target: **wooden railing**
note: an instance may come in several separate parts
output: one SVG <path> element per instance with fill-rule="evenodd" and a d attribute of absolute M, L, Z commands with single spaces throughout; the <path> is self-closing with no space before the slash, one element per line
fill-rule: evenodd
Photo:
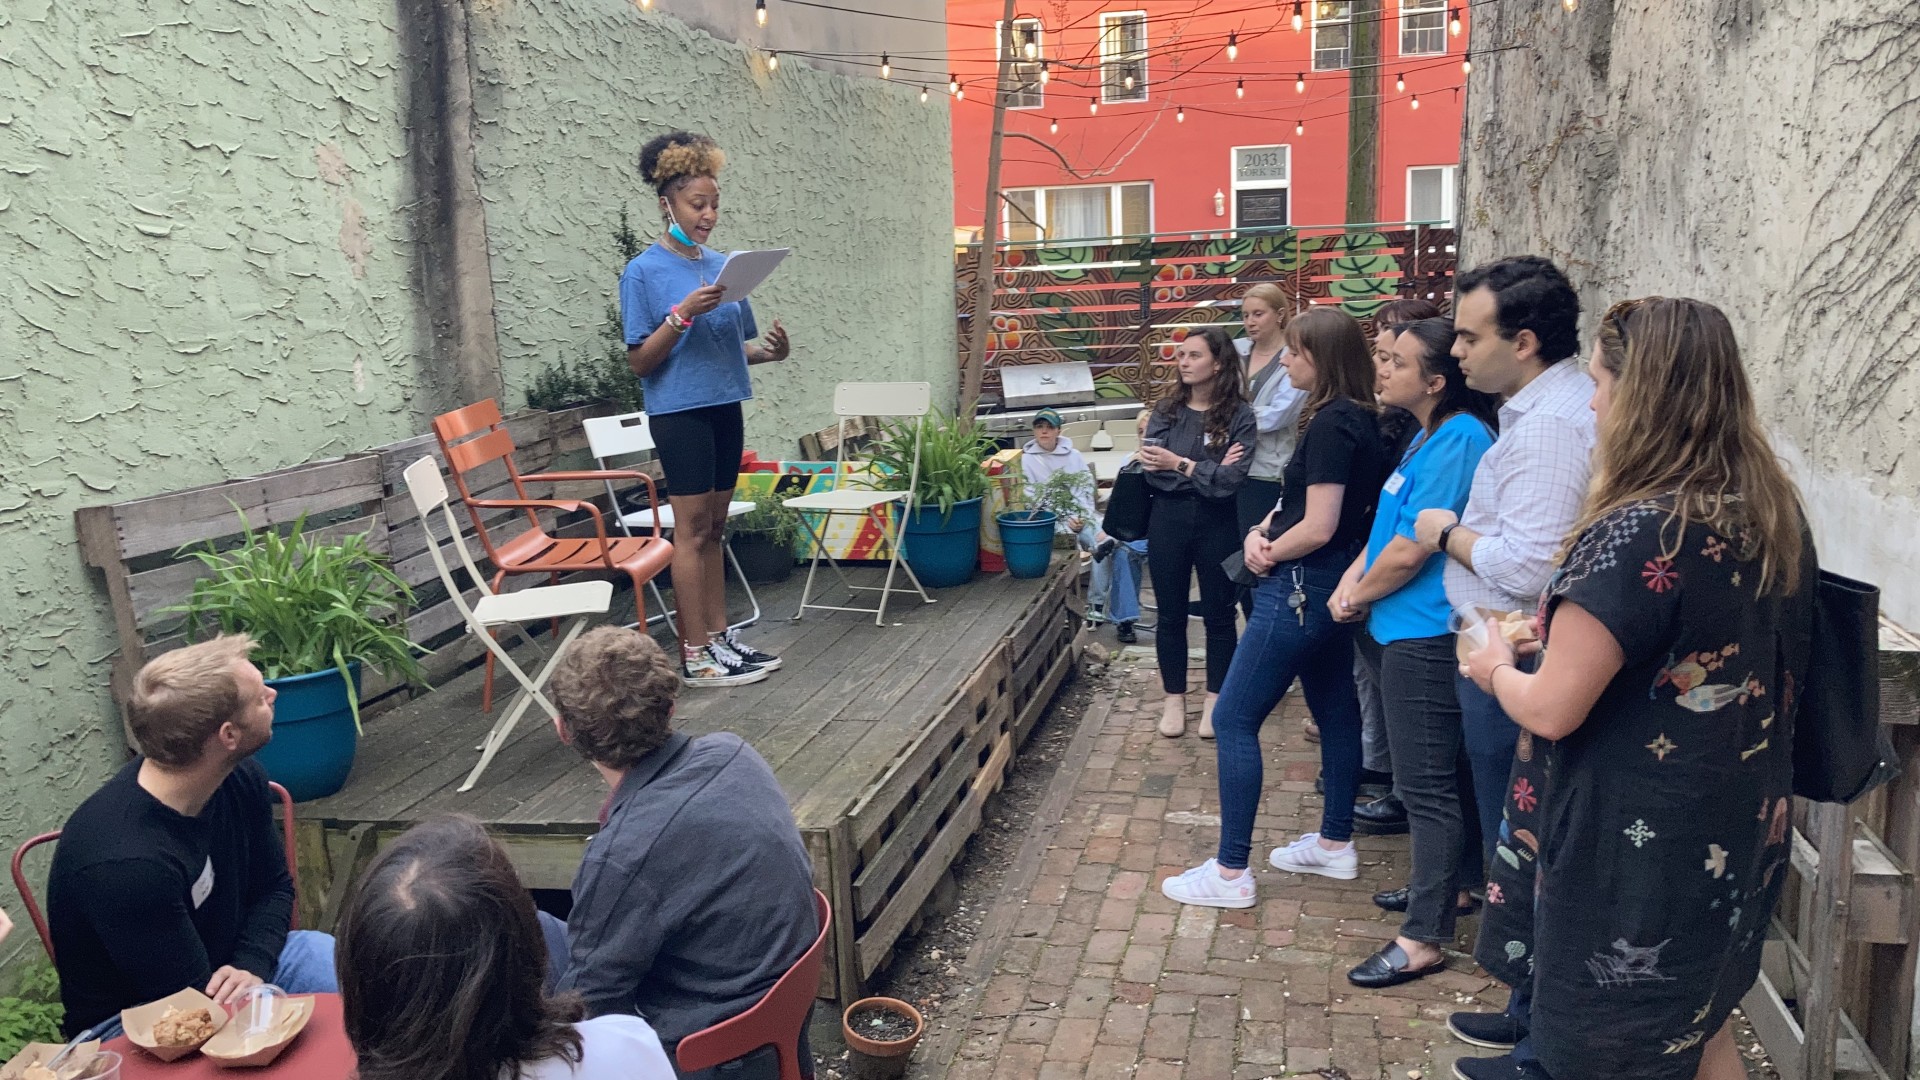
<path fill-rule="evenodd" d="M 1278 284 L 1296 309 L 1333 303 L 1362 320 L 1396 297 L 1425 297 L 1446 308 L 1456 265 L 1456 231 L 1433 226 L 1388 224 L 1229 231 L 1224 233 L 1141 236 L 1094 242 L 1003 244 L 996 248 L 984 392 L 997 395 L 1001 366 L 1077 361 L 1090 363 L 1100 396 L 1150 398 L 1154 386 L 1170 380 L 1173 346 L 1195 327 L 1219 324 L 1238 334 L 1240 300 L 1254 283 Z M 956 256 L 960 357 L 964 364 L 975 292 L 977 247 L 965 247 Z"/>

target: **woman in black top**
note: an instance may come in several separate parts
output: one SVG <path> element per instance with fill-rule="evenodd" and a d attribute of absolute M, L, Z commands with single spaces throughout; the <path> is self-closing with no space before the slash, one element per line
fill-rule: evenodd
<path fill-rule="evenodd" d="M 1189 336 L 1175 348 L 1179 380 L 1174 393 L 1156 403 L 1137 455 L 1154 490 L 1148 537 L 1148 566 L 1158 607 L 1156 649 L 1166 697 L 1158 730 L 1166 737 L 1184 734 L 1189 593 L 1191 579 L 1198 575 L 1206 640 L 1207 690 L 1200 735 L 1211 738 L 1212 711 L 1235 651 L 1234 587 L 1221 565 L 1233 552 L 1239 534 L 1234 496 L 1245 480 L 1257 435 L 1254 412 L 1246 400 L 1239 354 L 1225 331 L 1211 326 Z"/>
<path fill-rule="evenodd" d="M 1353 805 L 1361 761 L 1361 716 L 1353 677 L 1353 627 L 1333 621 L 1326 605 L 1346 568 L 1367 539 L 1376 497 L 1391 467 L 1374 400 L 1375 369 L 1361 325 L 1335 308 L 1317 308 L 1296 318 L 1289 326 L 1287 364 L 1293 384 L 1307 392 L 1301 439 L 1284 472 L 1281 504 L 1245 537 L 1243 550 L 1249 569 L 1262 576 L 1256 592 L 1255 609 L 1222 689 L 1215 716 L 1223 835 L 1216 858 L 1162 883 L 1163 893 L 1182 903 L 1231 908 L 1252 907 L 1256 898 L 1248 861 L 1263 779 L 1259 729 L 1297 676 L 1320 728 L 1325 797 L 1321 830 L 1271 854 L 1277 868 L 1350 880 L 1357 876 L 1357 856 L 1351 842 Z"/>

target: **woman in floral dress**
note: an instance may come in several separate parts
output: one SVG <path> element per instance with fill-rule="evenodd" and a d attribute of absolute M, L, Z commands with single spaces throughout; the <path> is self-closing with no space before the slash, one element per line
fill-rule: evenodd
<path fill-rule="evenodd" d="M 1508 955 L 1533 949 L 1532 1038 L 1542 1066 L 1553 1079 L 1745 1077 L 1727 1020 L 1757 973 L 1762 942 L 1786 872 L 1795 688 L 1805 677 L 1803 640 L 1811 625 L 1815 560 L 1797 496 L 1761 429 L 1730 323 L 1718 309 L 1695 300 L 1652 298 L 1618 305 L 1604 318 L 1592 367 L 1600 435 L 1589 501 L 1541 606 L 1546 645 L 1537 674 L 1523 673 L 1499 635 L 1469 657 L 1468 672 L 1531 735 L 1529 751 L 1542 769 L 1517 769 L 1495 880 L 1539 867 L 1533 941 L 1489 943 Z M 1525 903 L 1521 888 L 1502 890 L 1504 904 Z"/>

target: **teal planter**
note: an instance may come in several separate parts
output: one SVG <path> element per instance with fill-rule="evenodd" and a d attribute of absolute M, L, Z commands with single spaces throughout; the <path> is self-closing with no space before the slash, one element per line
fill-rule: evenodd
<path fill-rule="evenodd" d="M 996 519 L 1008 573 L 1015 578 L 1039 578 L 1046 574 L 1050 562 L 1056 528 L 1056 515 L 1049 511 L 1011 511 L 997 515 Z"/>
<path fill-rule="evenodd" d="M 949 587 L 967 583 L 978 563 L 982 498 L 954 503 L 950 514 L 943 517 L 936 505 L 917 509 L 906 516 L 902 529 L 902 555 L 922 585 L 929 587 Z"/>
<path fill-rule="evenodd" d="M 346 684 L 335 667 L 319 673 L 269 680 L 267 684 L 279 693 L 274 705 L 273 739 L 255 755 L 272 779 L 286 787 L 295 801 L 318 799 L 339 792 L 350 773 L 357 748 L 358 737 Z M 355 695 L 359 692 L 361 670 L 358 662 L 349 666 Z"/>

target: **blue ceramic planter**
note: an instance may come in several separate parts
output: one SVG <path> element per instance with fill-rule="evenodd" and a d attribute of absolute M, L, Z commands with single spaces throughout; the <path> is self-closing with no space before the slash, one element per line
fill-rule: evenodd
<path fill-rule="evenodd" d="M 1046 574 L 1050 562 L 1056 528 L 1056 515 L 1048 511 L 1013 511 L 997 515 L 996 519 L 1008 573 L 1015 578 L 1039 578 Z"/>
<path fill-rule="evenodd" d="M 903 557 L 925 587 L 949 587 L 963 584 L 971 578 L 978 561 L 982 499 L 974 498 L 953 504 L 951 514 L 943 516 L 937 506 L 917 508 L 906 516 L 902 529 Z"/>
<path fill-rule="evenodd" d="M 317 799 L 339 792 L 350 772 L 357 748 L 358 737 L 346 684 L 335 667 L 322 672 L 268 681 L 279 692 L 274 706 L 273 739 L 255 755 L 272 779 L 286 787 L 296 802 Z M 349 666 L 354 695 L 359 692 L 361 671 L 358 662 Z"/>

